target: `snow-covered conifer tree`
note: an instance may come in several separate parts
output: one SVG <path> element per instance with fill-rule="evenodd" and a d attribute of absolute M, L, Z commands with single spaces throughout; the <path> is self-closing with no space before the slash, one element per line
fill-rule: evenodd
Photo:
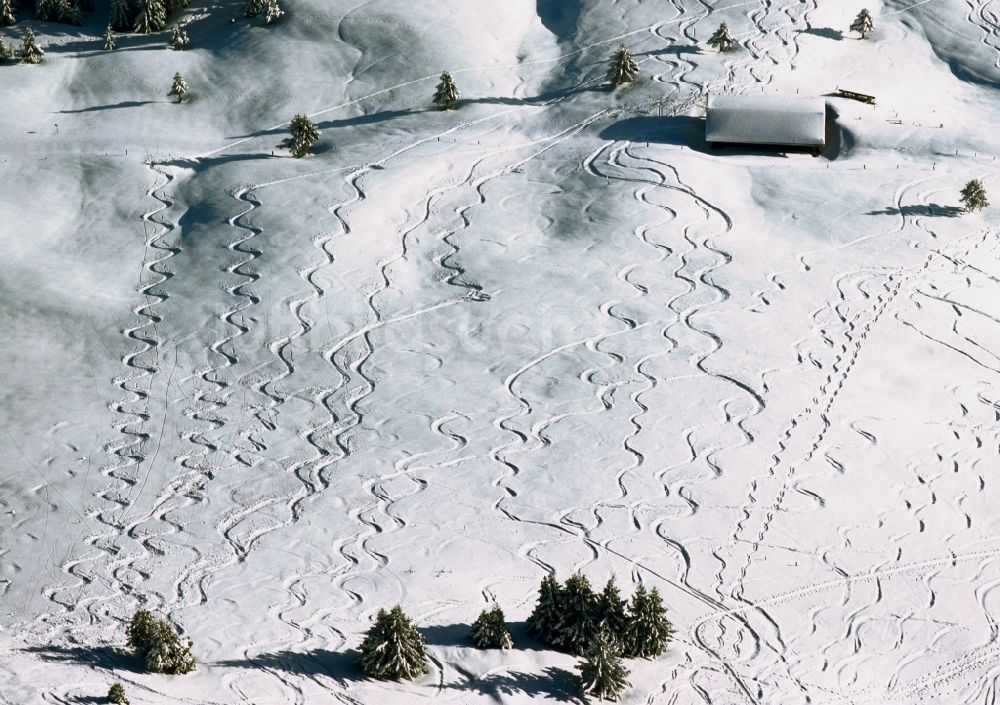
<path fill-rule="evenodd" d="M 247 18 L 252 18 L 256 17 L 264 10 L 265 0 L 248 0 L 244 8 L 244 13 Z"/>
<path fill-rule="evenodd" d="M 293 157 L 300 158 L 308 154 L 311 147 L 319 138 L 320 134 L 315 124 L 305 115 L 301 114 L 297 114 L 292 120 L 290 124 L 290 129 L 291 135 L 284 143 L 290 150 Z"/>
<path fill-rule="evenodd" d="M 110 23 L 107 27 L 106 31 L 104 49 L 110 51 L 116 49 L 116 40 L 112 29 L 112 25 Z"/>
<path fill-rule="evenodd" d="M 623 44 L 619 48 L 612 57 L 605 81 L 615 86 L 634 81 L 638 73 L 638 66 L 630 52 Z"/>
<path fill-rule="evenodd" d="M 179 73 L 175 73 L 171 90 L 167 95 L 169 97 L 176 97 L 178 103 L 183 102 L 186 97 L 188 90 L 188 86 L 186 82 Z"/>
<path fill-rule="evenodd" d="M 2 64 L 14 57 L 13 56 L 13 52 L 10 47 L 8 47 L 1 37 L 0 40 L 0 64 Z"/>
<path fill-rule="evenodd" d="M 580 574 L 575 574 L 566 580 L 560 595 L 561 610 L 554 645 L 576 655 L 583 654 L 597 631 L 598 618 L 597 609 L 597 598 L 588 579 Z"/>
<path fill-rule="evenodd" d="M 625 637 L 628 620 L 626 610 L 626 601 L 621 598 L 620 593 L 613 578 L 610 578 L 597 598 L 597 610 L 598 628 L 603 630 L 621 643 Z"/>
<path fill-rule="evenodd" d="M 62 0 L 58 20 L 77 26 L 82 26 L 84 17 L 82 9 L 79 0 Z"/>
<path fill-rule="evenodd" d="M 726 23 L 722 22 L 717 30 L 708 41 L 709 45 L 716 48 L 720 51 L 727 51 L 736 45 L 737 41 L 730 31 Z"/>
<path fill-rule="evenodd" d="M 17 20 L 16 7 L 13 0 L 0 0 L 0 26 L 11 26 L 15 24 Z"/>
<path fill-rule="evenodd" d="M 191 652 L 192 644 L 191 639 L 183 640 L 168 622 L 156 619 L 148 610 L 141 609 L 136 612 L 126 630 L 128 645 L 133 648 L 137 655 L 144 659 L 147 670 L 154 673 L 183 674 L 194 670 L 196 666 Z"/>
<path fill-rule="evenodd" d="M 584 694 L 594 696 L 601 700 L 619 701 L 624 690 L 631 686 L 628 680 L 629 670 L 622 665 L 620 646 L 612 636 L 601 630 L 593 639 L 586 652 L 585 660 L 576 667 L 581 673 L 581 685 Z"/>
<path fill-rule="evenodd" d="M 505 620 L 504 612 L 497 604 L 491 610 L 483 610 L 472 626 L 471 636 L 473 641 L 478 648 L 485 649 L 509 649 L 513 647 L 513 639 Z"/>
<path fill-rule="evenodd" d="M 36 0 L 34 10 L 34 15 L 35 19 L 45 21 L 58 20 L 63 4 L 63 0 Z"/>
<path fill-rule="evenodd" d="M 140 0 L 139 8 L 139 12 L 136 18 L 134 29 L 135 33 L 147 34 L 161 30 L 165 27 L 166 21 L 166 10 L 162 0 Z"/>
<path fill-rule="evenodd" d="M 133 15 L 131 6 L 129 0 L 112 0 L 111 5 L 111 11 L 109 19 L 109 23 L 112 28 L 117 31 L 127 31 L 132 27 L 133 21 Z"/>
<path fill-rule="evenodd" d="M 628 657 L 656 658 L 665 652 L 673 633 L 673 627 L 666 615 L 659 592 L 656 588 L 649 592 L 640 584 L 634 593 L 630 604 L 624 644 L 624 652 Z"/>
<path fill-rule="evenodd" d="M 112 684 L 109 690 L 107 697 L 108 700 L 115 705 L 130 705 L 130 701 L 127 697 L 121 683 L 115 682 L 117 683 Z"/>
<path fill-rule="evenodd" d="M 972 179 L 963 188 L 960 195 L 963 203 L 965 212 L 971 212 L 985 208 L 990 205 L 988 201 L 986 192 L 980 179 Z"/>
<path fill-rule="evenodd" d="M 553 574 L 546 574 L 542 579 L 539 587 L 537 603 L 532 613 L 527 620 L 527 630 L 532 637 L 545 644 L 552 644 L 555 640 L 561 612 L 561 597 L 562 589 Z"/>
<path fill-rule="evenodd" d="M 190 40 L 186 32 L 176 26 L 171 29 L 171 37 L 169 43 L 170 48 L 177 50 L 183 50 L 188 44 Z"/>
<path fill-rule="evenodd" d="M 390 612 L 380 609 L 373 625 L 369 630 L 361 646 L 361 665 L 366 676 L 385 680 L 411 680 L 428 672 L 427 657 L 423 639 L 410 620 L 403 612 L 400 606 L 396 605 Z"/>
<path fill-rule="evenodd" d="M 275 22 L 285 14 L 279 5 L 278 0 L 267 0 L 264 11 L 266 24 L 271 24 Z"/>
<path fill-rule="evenodd" d="M 452 77 L 449 72 L 446 71 L 441 74 L 439 83 L 436 88 L 433 98 L 433 103 L 444 110 L 451 110 L 456 107 L 460 96 L 460 93 Z"/>
<path fill-rule="evenodd" d="M 866 9 L 862 9 L 856 17 L 850 27 L 851 31 L 859 33 L 864 40 L 874 29 L 874 22 L 870 12 Z"/>
<path fill-rule="evenodd" d="M 30 28 L 26 28 L 23 37 L 20 52 L 20 62 L 26 64 L 38 64 L 42 62 L 44 52 L 38 44 L 35 36 L 33 32 Z"/>

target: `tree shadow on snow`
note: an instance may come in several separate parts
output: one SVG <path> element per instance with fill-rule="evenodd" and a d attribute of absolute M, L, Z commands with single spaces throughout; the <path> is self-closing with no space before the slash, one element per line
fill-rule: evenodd
<path fill-rule="evenodd" d="M 24 651 L 35 654 L 45 661 L 71 663 L 109 669 L 115 669 L 137 673 L 145 672 L 144 665 L 140 659 L 133 654 L 111 646 L 72 646 L 40 645 L 42 646 L 27 647 Z"/>
<path fill-rule="evenodd" d="M 551 699 L 562 702 L 585 703 L 580 695 L 579 680 L 575 674 L 568 670 L 556 667 L 545 667 L 541 673 L 529 673 L 514 671 L 503 673 L 493 673 L 480 678 L 455 664 L 456 670 L 462 675 L 463 681 L 459 683 L 447 683 L 443 686 L 447 689 L 479 692 L 499 702 L 503 695 L 509 696 L 524 695 L 540 700 Z"/>
<path fill-rule="evenodd" d="M 282 651 L 262 654 L 249 658 L 220 661 L 211 664 L 215 666 L 254 669 L 262 669 L 277 670 L 303 676 L 314 676 L 325 675 L 342 683 L 366 680 L 359 663 L 360 654 L 357 650 L 333 651 L 322 649 L 307 652 Z"/>
<path fill-rule="evenodd" d="M 801 33 L 838 41 L 843 39 L 844 37 L 843 33 L 839 30 L 831 28 L 810 28 L 803 31 Z"/>
<path fill-rule="evenodd" d="M 123 101 L 118 103 L 93 106 L 85 108 L 70 110 L 61 110 L 56 112 L 62 114 L 71 114 L 110 110 L 137 107 L 150 104 L 159 103 L 166 103 L 166 100 L 158 101 L 144 100 L 146 101 Z"/>
<path fill-rule="evenodd" d="M 433 646 L 474 648 L 471 636 L 471 624 L 450 624 L 448 625 L 432 625 L 417 628 L 428 645 Z M 508 623 L 514 642 L 514 647 L 518 650 L 551 651 L 551 648 L 535 640 L 528 635 L 526 621 Z"/>
<path fill-rule="evenodd" d="M 321 130 L 375 124 L 412 115 L 430 112 L 430 109 L 406 109 L 404 110 L 388 110 L 335 120 L 327 120 L 316 123 L 317 128 Z M 247 139 L 271 135 L 288 134 L 288 125 L 283 126 L 242 135 L 229 136 L 225 139 Z"/>
<path fill-rule="evenodd" d="M 539 95 L 522 98 L 508 97 L 487 97 L 460 99 L 459 106 L 467 104 L 491 104 L 517 106 L 534 105 L 540 105 L 559 98 L 565 98 L 577 94 L 588 92 L 606 92 L 610 86 L 575 86 L 570 88 L 548 91 Z"/>
<path fill-rule="evenodd" d="M 881 210 L 870 211 L 865 214 L 870 215 L 891 215 L 914 216 L 951 217 L 957 217 L 963 213 L 962 209 L 956 206 L 951 205 L 945 206 L 934 203 L 928 204 L 917 204 L 898 207 L 888 207 Z"/>
<path fill-rule="evenodd" d="M 643 52 L 638 52 L 633 55 L 637 57 L 654 56 L 661 56 L 674 54 L 678 55 L 683 54 L 703 54 L 702 48 L 696 45 L 672 45 L 659 49 Z"/>

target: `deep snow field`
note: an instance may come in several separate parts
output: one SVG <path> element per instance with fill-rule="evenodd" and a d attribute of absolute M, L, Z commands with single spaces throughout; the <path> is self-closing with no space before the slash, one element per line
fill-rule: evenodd
<path fill-rule="evenodd" d="M 1000 685 L 1000 258 L 996 213 L 958 214 L 958 190 L 974 177 L 1000 202 L 1000 5 L 993 0 L 888 0 L 869 3 L 877 29 L 867 42 L 846 31 L 862 3 L 832 0 L 284 0 L 285 18 L 271 27 L 241 17 L 241 1 L 195 2 L 181 18 L 193 42 L 186 52 L 165 51 L 166 34 L 121 37 L 117 52 L 102 52 L 106 3 L 80 28 L 22 19 L 0 33 L 9 43 L 31 25 L 49 53 L 41 66 L 0 66 L 0 395 L 0 704 L 97 702 L 120 679 L 135 704 L 520 703 L 575 700 L 574 659 L 529 641 L 523 627 L 544 570 L 581 571 L 599 586 L 614 575 L 627 597 L 638 583 L 661 590 L 678 633 L 665 658 L 633 662 L 628 704 L 995 703 Z M 822 156 L 706 148 L 701 107 L 710 91 L 830 96 L 831 144 Z M 401 603 L 427 639 L 433 672 L 413 684 L 363 680 L 354 652 L 377 609 Z M 141 604 L 166 615 L 194 639 L 198 671 L 180 678 L 143 674 L 122 653 L 125 622 Z M 519 642 L 514 652 L 476 651 L 467 640 L 468 624 L 496 598 Z M 323 133 L 313 156 L 297 161 L 278 148 L 296 112 L 309 113 Z M 637 55 L 642 80 L 611 92 L 600 85 L 609 55 L 623 42 Z M 452 71 L 464 98 L 456 112 L 435 111 L 429 99 L 443 69 Z M 741 45 L 721 56 L 705 42 L 725 20 Z M 165 97 L 175 70 L 187 78 L 193 99 L 178 106 Z M 876 94 L 876 107 L 831 96 L 839 87 Z"/>

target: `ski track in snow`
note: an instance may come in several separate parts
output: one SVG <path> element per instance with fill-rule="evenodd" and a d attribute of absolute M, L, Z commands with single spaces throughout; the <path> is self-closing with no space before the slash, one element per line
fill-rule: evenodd
<path fill-rule="evenodd" d="M 1000 548 L 967 550 L 979 536 L 958 540 L 974 519 L 964 508 L 982 492 L 993 423 L 1000 415 L 995 386 L 957 386 L 948 390 L 962 413 L 947 437 L 907 464 L 908 480 L 895 487 L 899 502 L 880 511 L 876 521 L 902 524 L 883 560 L 860 572 L 840 563 L 857 526 L 840 526 L 818 554 L 830 577 L 758 598 L 747 587 L 774 525 L 793 496 L 823 510 L 826 499 L 811 488 L 803 467 L 822 458 L 832 473 L 844 472 L 837 457 L 883 443 L 876 418 L 832 419 L 874 332 L 891 321 L 933 345 L 949 349 L 987 374 L 1000 374 L 1000 361 L 968 322 L 999 325 L 998 315 L 924 283 L 932 273 L 999 281 L 975 265 L 972 255 L 992 234 L 981 232 L 943 244 L 928 218 L 901 213 L 910 198 L 926 205 L 962 171 L 914 179 L 897 189 L 893 203 L 901 212 L 892 228 L 796 255 L 796 268 L 771 272 L 744 312 L 752 316 L 773 313 L 773 304 L 805 287 L 818 259 L 905 233 L 927 253 L 916 266 L 873 266 L 841 271 L 824 283 L 832 297 L 810 313 L 811 334 L 794 342 L 795 366 L 762 370 L 750 382 L 712 363 L 726 342 L 707 321 L 732 300 L 719 275 L 734 257 L 718 242 L 737 227 L 734 217 L 683 181 L 680 171 L 634 141 L 606 141 L 581 160 L 581 169 L 605 183 L 628 182 L 633 200 L 651 217 L 629 233 L 644 256 L 619 263 L 616 285 L 629 294 L 593 302 L 607 328 L 541 351 L 502 379 L 503 410 L 491 423 L 501 440 L 483 458 L 500 466 L 493 509 L 506 521 L 538 524 L 546 537 L 520 545 L 523 560 L 551 572 L 541 549 L 577 541 L 590 551 L 575 570 L 600 561 L 631 564 L 634 582 L 651 577 L 694 598 L 708 610 L 678 636 L 685 658 L 646 700 L 664 702 L 682 673 L 690 695 L 715 703 L 705 682 L 723 677 L 746 702 L 765 704 L 784 687 L 808 703 L 820 692 L 831 701 L 871 703 L 958 694 L 967 675 L 991 668 L 1000 647 L 991 641 L 914 678 L 911 664 L 936 655 L 929 647 L 916 649 L 885 675 L 886 685 L 835 691 L 801 677 L 803 654 L 817 652 L 837 683 L 850 683 L 866 662 L 861 631 L 884 607 L 884 582 L 919 575 L 922 593 L 933 604 L 950 586 L 939 578 L 956 565 L 977 564 L 978 606 L 991 621 L 989 598 L 1000 582 L 986 576 L 1000 559 Z M 395 248 L 375 264 L 376 285 L 363 293 L 366 318 L 317 352 L 332 379 L 301 392 L 325 418 L 296 429 L 299 453 L 269 458 L 269 435 L 283 431 L 285 406 L 303 384 L 292 352 L 318 334 L 317 306 L 328 302 L 322 276 L 336 270 L 338 241 L 351 234 L 381 171 L 435 139 L 564 101 L 501 110 L 405 145 L 379 160 L 234 189 L 242 211 L 226 221 L 240 235 L 227 246 L 235 259 L 225 268 L 232 305 L 217 314 L 225 332 L 209 345 L 210 365 L 194 371 L 199 383 L 186 410 L 185 451 L 173 459 L 178 468 L 143 512 L 137 509 L 164 434 L 176 358 L 158 325 L 173 273 L 166 263 L 182 251 L 168 242 L 177 222 L 165 214 L 176 205 L 165 192 L 177 174 L 150 161 L 157 180 L 146 194 L 158 204 L 141 217 L 148 231 L 134 321 L 122 331 L 131 349 L 120 359 L 127 373 L 113 380 L 122 397 L 111 405 L 118 417 L 98 507 L 86 515 L 102 526 L 84 542 L 93 549 L 62 564 L 71 581 L 44 590 L 53 607 L 23 629 L 35 640 L 121 620 L 124 602 L 178 609 L 207 603 L 213 575 L 246 560 L 267 535 L 293 528 L 334 484 L 340 463 L 365 450 L 356 437 L 375 422 L 376 358 L 392 351 L 379 340 L 385 329 L 457 305 L 489 303 L 491 296 L 463 264 L 461 236 L 489 199 L 489 186 L 602 121 L 649 105 L 627 105 L 598 112 L 538 140 L 454 153 L 468 160 L 458 177 L 431 185 L 411 207 Z M 336 538 L 336 566 L 317 562 L 281 576 L 282 598 L 270 605 L 266 618 L 283 624 L 296 641 L 254 642 L 242 649 L 247 661 L 274 648 L 305 651 L 332 632 L 336 650 L 347 646 L 346 634 L 320 621 L 330 609 L 309 607 L 310 581 L 327 577 L 357 619 L 377 608 L 362 586 L 377 577 L 405 598 L 407 585 L 380 544 L 411 521 L 399 504 L 431 488 L 435 472 L 474 458 L 475 439 L 458 424 L 471 418 L 457 409 L 429 418 L 422 447 L 357 480 L 364 501 L 348 510 L 356 529 Z M 715 9 L 705 0 L 694 13 L 683 0 L 668 0 L 675 13 L 665 20 L 518 67 L 561 62 L 596 47 L 638 35 L 661 41 L 705 39 L 701 22 L 720 10 L 739 9 L 748 27 L 735 54 L 723 59 L 726 77 L 704 84 L 694 80 L 700 64 L 683 53 L 654 55 L 653 81 L 670 87 L 672 114 L 685 113 L 711 90 L 739 91 L 772 83 L 778 72 L 794 70 L 817 0 L 737 2 Z M 233 379 L 251 356 L 240 354 L 261 296 L 254 291 L 264 238 L 251 216 L 262 204 L 256 194 L 272 185 L 344 172 L 349 195 L 329 208 L 336 230 L 313 239 L 316 258 L 295 270 L 304 288 L 284 303 L 293 330 L 266 343 L 268 361 Z M 815 376 L 814 396 L 782 425 L 770 463 L 753 473 L 727 543 L 712 550 L 714 584 L 695 584 L 690 549 L 669 534 L 672 517 L 642 514 L 649 497 L 629 494 L 632 482 L 652 472 L 668 498 L 685 502 L 688 518 L 699 513 L 699 486 L 725 476 L 727 454 L 755 444 L 751 419 L 767 411 L 768 377 L 795 372 Z M 512 482 L 529 464 L 530 454 L 550 447 L 556 426 L 579 416 L 624 413 L 610 493 L 595 502 L 561 509 L 550 522 L 518 516 Z M 679 379 L 699 379 L 725 390 L 715 395 L 724 419 L 689 424 L 684 431 L 689 456 L 680 463 L 653 469 L 641 449 L 653 393 Z M 225 546 L 207 553 L 178 539 L 186 510 L 206 502 L 211 481 L 226 464 L 248 470 L 269 463 L 296 482 L 292 489 L 246 502 L 225 513 L 215 528 Z M 581 366 L 577 379 L 593 387 L 593 398 L 577 408 L 552 412 L 530 396 L 530 376 L 556 356 L 581 349 L 601 362 Z M 394 311 L 389 294 L 405 292 L 393 268 L 424 256 L 437 268 L 440 299 L 410 310 Z M 322 673 L 299 673 L 257 664 L 287 699 L 305 704 L 308 681 L 343 703 L 359 704 L 342 681 Z M 668 575 L 618 546 L 649 533 L 680 561 L 679 575 Z M 788 632 L 774 608 L 838 589 L 842 595 L 808 612 L 809 627 Z M 937 518 L 942 550 L 931 558 L 903 559 L 905 548 L 922 540 L 946 496 L 955 496 L 948 524 Z M 967 0 L 969 21 L 980 29 L 1000 68 L 1000 36 L 991 2 Z M 114 670 L 96 668 L 142 695 L 193 703 Z M 812 642 L 829 615 L 842 615 L 850 651 L 833 635 L 818 647 Z M 173 593 L 156 593 L 151 587 L 168 558 L 187 566 L 173 580 Z M 917 313 L 932 306 L 951 311 L 952 329 L 924 329 Z M 691 372 L 685 377 L 659 377 L 649 369 L 670 356 L 683 357 Z M 406 81 L 313 113 L 314 118 L 435 77 Z M 628 515 L 627 531 L 601 539 L 607 517 L 617 510 Z M 225 677 L 230 694 L 243 703 L 255 698 L 236 675 Z M 438 697 L 453 664 L 434 652 Z M 71 685 L 44 694 L 49 703 L 77 702 Z M 960 492 L 938 489 L 957 481 L 940 467 L 962 469 Z M 257 400 L 239 411 L 231 400 L 248 390 Z M 676 294 L 664 290 L 657 271 L 669 270 Z M 914 614 L 893 614 L 901 635 Z M 449 606 L 441 602 L 417 617 L 425 621 Z M 491 71 L 509 66 L 463 67 L 452 73 Z M 206 157 L 246 143 L 250 136 L 201 155 Z M 661 306 L 660 318 L 635 315 Z M 695 478 L 681 472 L 687 465 L 703 471 Z"/>
<path fill-rule="evenodd" d="M 156 458 L 167 415 L 157 430 L 147 427 L 152 418 L 151 386 L 163 363 L 163 345 L 157 325 L 162 320 L 155 307 L 170 298 L 164 287 L 174 275 L 166 265 L 181 249 L 165 241 L 176 226 L 161 215 L 174 205 L 164 191 L 176 178 L 170 170 L 148 162 L 155 181 L 145 194 L 158 204 L 141 216 L 146 235 L 146 248 L 137 283 L 143 300 L 131 310 L 138 320 L 121 330 L 129 344 L 140 344 L 125 353 L 120 360 L 129 373 L 111 380 L 124 396 L 110 406 L 122 418 L 114 427 L 121 438 L 106 447 L 105 451 L 116 457 L 116 461 L 100 471 L 110 483 L 93 494 L 104 506 L 86 513 L 90 518 L 107 528 L 101 533 L 88 536 L 84 542 L 98 550 L 88 555 L 66 561 L 61 568 L 76 581 L 71 585 L 60 585 L 43 591 L 44 596 L 62 609 L 57 614 L 73 613 L 84 607 L 89 623 L 100 623 L 106 615 L 99 611 L 103 603 L 114 598 L 116 594 L 133 595 L 136 590 L 135 578 L 122 575 L 131 561 L 122 557 L 121 539 L 133 529 L 125 523 L 133 503 L 143 491 L 152 465 Z M 84 595 L 96 581 L 111 589 L 112 595 L 103 597 Z M 54 615 L 45 613 L 32 620 L 31 631 L 50 621 Z M 46 640 L 61 626 L 58 622 L 46 631 Z M 143 555 L 148 556 L 150 547 L 146 542 L 139 542 Z M 150 454 L 150 443 L 156 444 Z"/>

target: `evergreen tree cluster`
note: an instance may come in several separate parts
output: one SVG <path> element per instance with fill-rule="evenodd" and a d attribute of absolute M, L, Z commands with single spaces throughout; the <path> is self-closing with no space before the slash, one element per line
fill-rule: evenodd
<path fill-rule="evenodd" d="M 629 657 L 656 658 L 664 653 L 672 635 L 672 628 L 657 589 L 648 592 L 642 585 L 638 586 L 629 604 L 623 599 L 613 579 L 608 581 L 601 593 L 595 593 L 586 577 L 578 574 L 567 579 L 561 587 L 552 574 L 542 578 L 537 604 L 527 623 L 529 634 L 543 643 L 575 655 L 586 654 L 594 639 L 602 634 L 612 643 L 618 643 L 622 655 Z"/>
<path fill-rule="evenodd" d="M 26 28 L 22 39 L 22 43 L 18 53 L 21 64 L 40 64 L 45 53 L 38 44 L 34 33 L 30 28 Z"/>
<path fill-rule="evenodd" d="M 278 0 L 248 0 L 244 9 L 244 15 L 248 18 L 263 17 L 266 24 L 271 24 L 279 19 L 285 14 L 279 5 Z"/>
<path fill-rule="evenodd" d="M 166 26 L 168 17 L 173 13 L 190 5 L 190 0 L 111 0 L 111 9 L 109 23 L 115 31 L 132 31 L 136 33 L 145 34 L 163 30 Z"/>
<path fill-rule="evenodd" d="M 168 622 L 154 617 L 148 610 L 141 609 L 136 612 L 127 628 L 128 645 L 143 659 L 147 670 L 154 673 L 175 674 L 183 674 L 194 670 L 196 666 L 191 650 L 193 646 L 191 640 L 183 640 Z"/>

